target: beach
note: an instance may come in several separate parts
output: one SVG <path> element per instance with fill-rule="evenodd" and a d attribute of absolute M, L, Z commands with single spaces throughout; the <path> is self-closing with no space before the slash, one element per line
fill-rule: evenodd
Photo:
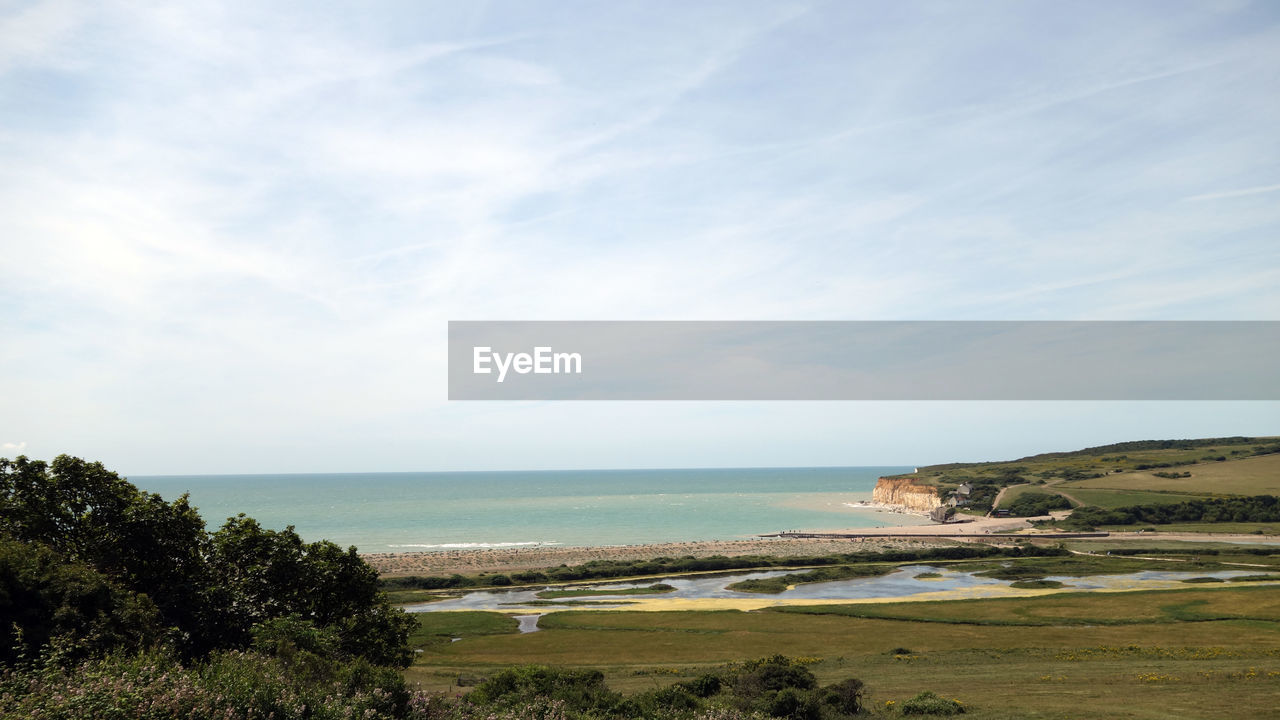
<path fill-rule="evenodd" d="M 363 555 L 364 559 L 383 576 L 471 574 L 515 571 L 585 563 L 595 560 L 638 560 L 664 557 L 769 555 L 773 556 L 822 554 L 921 548 L 938 542 L 923 535 L 919 538 L 879 538 L 823 539 L 764 538 L 747 540 L 705 541 L 586 547 L 532 547 L 448 550 L 423 552 L 372 553 Z M 886 528 L 871 528 L 866 532 L 884 532 Z"/>

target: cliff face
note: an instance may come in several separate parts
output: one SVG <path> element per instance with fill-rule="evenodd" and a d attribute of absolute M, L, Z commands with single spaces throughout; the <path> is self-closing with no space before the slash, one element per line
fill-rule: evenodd
<path fill-rule="evenodd" d="M 880 477 L 873 491 L 873 501 L 879 503 L 899 505 L 912 510 L 923 511 L 929 511 L 942 505 L 936 487 L 914 484 L 910 478 L 888 478 Z"/>

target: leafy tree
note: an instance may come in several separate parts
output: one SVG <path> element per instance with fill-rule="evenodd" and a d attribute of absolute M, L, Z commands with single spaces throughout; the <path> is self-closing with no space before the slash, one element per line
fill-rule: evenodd
<path fill-rule="evenodd" d="M 60 557 L 84 575 L 84 587 L 94 587 L 102 613 L 131 610 L 117 621 L 128 624 L 140 613 L 142 599 L 130 605 L 130 594 L 143 596 L 171 645 L 188 657 L 200 657 L 218 649 L 248 648 L 258 625 L 292 617 L 333 635 L 338 653 L 382 665 L 407 665 L 412 656 L 406 640 L 416 621 L 390 604 L 379 590 L 377 574 L 351 547 L 345 550 L 328 541 L 304 543 L 294 530 L 273 531 L 240 514 L 211 535 L 185 495 L 172 502 L 141 490 L 101 465 L 63 455 L 49 464 L 20 457 L 13 461 L 0 459 L 0 534 L 29 548 L 46 547 L 36 558 Z M 34 614 L 15 627 L 35 629 L 32 642 L 44 644 L 52 637 Z M 18 591 L 40 575 L 36 570 L 18 568 L 8 573 Z"/>
<path fill-rule="evenodd" d="M 243 515 L 229 519 L 212 537 L 211 565 L 234 601 L 229 609 L 231 630 L 245 638 L 258 623 L 292 615 L 337 633 L 339 651 L 352 656 L 360 656 L 378 664 L 407 666 L 412 656 L 405 639 L 416 626 L 414 618 L 391 606 L 379 589 L 377 574 L 351 547 L 345 551 L 330 541 L 304 543 L 291 526 L 283 531 L 264 530 L 256 521 Z"/>
<path fill-rule="evenodd" d="M 46 546 L 0 539 L 0 663 L 12 665 L 24 661 L 34 661 L 44 650 L 49 650 L 47 659 L 62 663 L 118 649 L 142 650 L 157 641 L 161 631 L 157 610 L 148 597 L 120 588 L 103 575 L 82 563 L 70 562 Z"/>
<path fill-rule="evenodd" d="M 68 560 L 88 565 L 130 591 L 146 594 L 158 609 L 162 623 L 173 629 L 173 638 L 183 651 L 202 653 L 217 645 L 223 628 L 218 607 L 222 599 L 205 560 L 209 544 L 203 521 L 184 495 L 168 504 L 160 496 L 141 491 L 100 464 L 62 455 L 49 464 L 20 457 L 13 461 L 0 459 L 0 532 L 17 540 L 46 545 Z"/>

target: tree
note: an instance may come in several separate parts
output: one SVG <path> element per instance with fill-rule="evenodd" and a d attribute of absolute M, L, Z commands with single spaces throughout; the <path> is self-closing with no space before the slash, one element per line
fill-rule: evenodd
<path fill-rule="evenodd" d="M 119 588 L 104 575 L 81 563 L 70 562 L 46 546 L 0 539 L 0 663 L 9 664 L 33 660 L 48 648 L 57 656 L 48 658 L 63 663 L 119 649 L 140 650 L 159 640 L 162 628 L 157 610 L 148 597 Z"/>
<path fill-rule="evenodd" d="M 213 536 L 211 561 L 219 578 L 235 600 L 230 609 L 232 631 L 244 639 L 258 623 L 293 615 L 336 633 L 342 653 L 363 657 L 376 664 L 406 666 L 412 658 L 406 637 L 416 626 L 416 620 L 390 604 L 379 589 L 376 572 L 358 556 L 353 546 L 345 551 L 330 541 L 304 543 L 291 526 L 283 531 L 264 530 L 256 521 L 243 515 L 229 519 Z"/>
<path fill-rule="evenodd" d="M 100 464 L 62 455 L 49 464 L 20 457 L 13 461 L 0 459 L 0 536 L 52 554 L 95 576 L 89 584 L 110 589 L 96 607 L 109 614 L 128 605 L 130 594 L 144 596 L 168 642 L 185 656 L 203 656 L 214 650 L 249 648 L 256 625 L 291 616 L 337 636 L 339 653 L 384 665 L 407 665 L 412 656 L 406 640 L 417 621 L 390 605 L 378 587 L 376 572 L 358 556 L 354 547 L 344 550 L 329 541 L 304 543 L 291 526 L 283 531 L 264 530 L 254 519 L 239 515 L 211 535 L 185 495 L 172 502 L 142 491 Z M 114 600 L 111 592 L 125 593 Z"/>

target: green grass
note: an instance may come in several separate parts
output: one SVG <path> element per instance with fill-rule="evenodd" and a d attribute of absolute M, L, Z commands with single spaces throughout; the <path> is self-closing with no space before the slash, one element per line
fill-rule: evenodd
<path fill-rule="evenodd" d="M 1160 478 L 1153 475 L 1157 470 L 1116 474 L 1063 484 L 1063 489 L 1074 495 L 1077 488 L 1109 488 L 1127 490 L 1161 490 L 1186 493 L 1209 492 L 1217 494 L 1257 495 L 1266 494 L 1280 494 L 1280 453 L 1218 462 L 1199 462 L 1194 465 L 1163 469 L 1171 471 L 1190 472 L 1189 478 Z"/>
<path fill-rule="evenodd" d="M 829 615 L 905 620 L 914 622 L 1004 626 L 1121 625 L 1216 620 L 1250 620 L 1270 622 L 1280 622 L 1280 594 L 1267 587 L 1236 587 L 1226 591 L 1186 590 L 1139 591 L 1119 593 L 1066 593 L 1026 598 L 998 598 L 994 599 L 837 605 L 793 606 L 770 608 L 771 612 Z"/>
<path fill-rule="evenodd" d="M 1155 525 L 1100 526 L 1099 530 L 1115 532 L 1132 532 L 1143 527 L 1154 528 L 1156 532 L 1167 533 L 1213 533 L 1236 534 L 1280 535 L 1280 523 L 1221 522 L 1215 523 L 1196 522 L 1194 523 L 1174 523 Z"/>
<path fill-rule="evenodd" d="M 1206 499 L 1206 495 L 1179 494 L 1164 492 L 1158 492 L 1081 488 L 1064 485 L 1060 489 L 1085 504 L 1098 506 L 1109 509 L 1136 505 L 1173 504 L 1194 499 Z"/>
<path fill-rule="evenodd" d="M 673 586 L 662 583 L 658 583 L 646 587 L 617 589 L 604 589 L 582 588 L 559 590 L 549 590 L 541 591 L 536 594 L 537 598 L 548 599 L 597 596 L 636 595 L 645 595 L 669 593 L 675 590 Z"/>
<path fill-rule="evenodd" d="M 518 633 L 518 621 L 511 617 L 500 613 L 483 611 L 443 611 L 417 613 L 418 627 L 409 637 L 409 645 L 416 648 L 428 645 L 448 643 L 455 637 L 461 638 L 514 633 Z"/>
<path fill-rule="evenodd" d="M 1218 718 L 1229 708 L 1231 717 L 1271 717 L 1280 683 L 1280 594 L 1272 588 L 1226 586 L 1118 593 L 1064 593 L 1028 598 L 817 606 L 762 612 L 557 612 L 542 617 L 542 632 L 525 635 L 488 635 L 428 648 L 406 676 L 428 688 L 451 689 L 461 677 L 477 677 L 514 664 L 538 663 L 601 669 L 611 687 L 632 693 L 692 678 L 721 664 L 780 653 L 813 660 L 808 666 L 822 683 L 853 676 L 867 682 L 867 700 L 882 713 L 886 700 L 899 703 L 926 689 L 964 702 L 970 719 L 999 720 L 1018 718 Z"/>

